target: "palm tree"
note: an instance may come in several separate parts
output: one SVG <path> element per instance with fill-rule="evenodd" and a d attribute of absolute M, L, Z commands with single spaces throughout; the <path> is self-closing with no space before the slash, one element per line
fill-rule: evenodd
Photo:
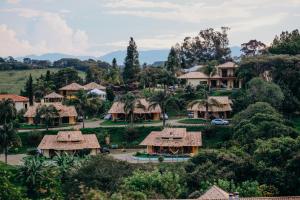
<path fill-rule="evenodd" d="M 178 105 L 179 105 L 179 99 L 176 98 L 176 97 L 165 91 L 160 91 L 158 92 L 148 99 L 149 103 L 150 102 L 148 110 L 153 109 L 154 109 L 158 106 L 160 106 L 162 112 L 163 118 L 163 127 L 165 127 L 165 121 L 166 109 L 167 105 L 172 104 L 170 103 L 174 103 Z"/>
<path fill-rule="evenodd" d="M 203 73 L 205 73 L 208 77 L 208 89 L 210 92 L 211 88 L 211 79 L 217 72 L 217 67 L 216 69 L 217 61 L 211 61 L 209 62 L 208 62 L 206 66 L 202 69 Z"/>
<path fill-rule="evenodd" d="M 57 166 L 58 166 L 60 173 L 61 177 L 61 181 L 64 182 L 66 177 L 66 175 L 69 171 L 71 167 L 72 167 L 76 164 L 77 160 L 75 156 L 73 155 L 68 154 L 65 152 L 62 154 L 57 154 L 54 158 L 53 160 L 55 161 Z"/>
<path fill-rule="evenodd" d="M 50 129 L 49 128 L 49 125 L 54 121 L 52 120 L 59 117 L 59 115 L 58 110 L 52 105 L 43 105 L 37 109 L 37 117 L 39 120 L 44 119 L 45 121 L 46 126 L 46 130 Z"/>
<path fill-rule="evenodd" d="M 76 101 L 76 105 L 75 106 L 77 110 L 82 116 L 83 117 L 82 122 L 82 128 L 85 128 L 85 124 L 84 121 L 86 116 L 86 112 L 89 102 L 88 95 L 86 91 L 82 90 L 80 90 L 80 91 L 76 93 L 76 97 L 77 97 Z"/>
<path fill-rule="evenodd" d="M 134 111 L 135 107 L 138 107 L 143 108 L 143 106 L 140 101 L 138 97 L 132 93 L 130 92 L 128 92 L 119 99 L 122 104 L 123 102 L 124 106 L 124 111 L 126 115 L 130 117 L 130 122 L 131 126 L 133 126 L 134 116 Z"/>
<path fill-rule="evenodd" d="M 217 107 L 221 106 L 221 103 L 217 100 L 214 98 L 213 97 L 209 98 L 207 93 L 205 93 L 205 97 L 204 99 L 200 99 L 192 101 L 188 104 L 188 107 L 193 107 L 194 105 L 198 105 L 199 108 L 203 106 L 205 106 L 205 114 L 204 118 L 207 119 L 208 119 L 208 117 L 209 107 L 214 106 L 219 106 Z"/>
<path fill-rule="evenodd" d="M 3 125 L 0 130 L 1 144 L 2 148 L 3 146 L 5 157 L 5 162 L 7 163 L 8 148 L 11 143 L 15 141 L 16 141 L 17 135 L 12 122 L 15 120 L 17 112 L 13 101 L 10 99 L 7 99 L 0 101 L 0 124 L 4 124 Z"/>

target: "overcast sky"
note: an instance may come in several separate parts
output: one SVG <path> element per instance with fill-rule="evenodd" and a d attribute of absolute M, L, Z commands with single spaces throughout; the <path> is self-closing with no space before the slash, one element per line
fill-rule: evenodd
<path fill-rule="evenodd" d="M 292 30 L 300 27 L 300 0 L 0 0 L 0 56 L 16 56 L 56 52 L 77 55 L 86 55 L 99 56 L 115 50 L 125 50 L 130 36 L 134 37 L 140 50 L 169 48 L 173 45 L 183 40 L 185 36 L 194 36 L 201 30 L 209 27 L 218 28 L 222 26 L 227 26 L 231 28 L 229 33 L 230 45 L 237 45 L 254 38 L 269 44 L 275 36 L 283 30 Z"/>

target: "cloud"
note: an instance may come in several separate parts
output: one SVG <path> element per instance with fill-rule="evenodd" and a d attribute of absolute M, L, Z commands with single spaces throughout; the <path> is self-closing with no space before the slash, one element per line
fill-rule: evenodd
<path fill-rule="evenodd" d="M 0 46 L 1 51 L 1 55 L 26 55 L 30 53 L 39 54 L 50 52 L 58 52 L 79 55 L 85 54 L 88 47 L 88 36 L 86 32 L 82 30 L 78 29 L 74 29 L 69 26 L 64 18 L 60 14 L 51 12 L 46 12 L 38 10 L 29 9 L 25 8 L 15 8 L 13 9 L 2 9 L 1 11 L 12 13 L 16 13 L 20 17 L 27 19 L 30 26 L 24 31 L 26 35 L 30 36 L 28 40 L 24 41 L 19 40 L 16 33 L 12 30 L 8 30 L 6 25 L 3 27 L 0 34 L 10 38 L 15 45 L 13 45 L 15 51 L 12 50 L 7 52 L 3 46 Z"/>
<path fill-rule="evenodd" d="M 19 0 L 6 0 L 7 3 L 12 4 L 17 4 L 21 1 Z"/>

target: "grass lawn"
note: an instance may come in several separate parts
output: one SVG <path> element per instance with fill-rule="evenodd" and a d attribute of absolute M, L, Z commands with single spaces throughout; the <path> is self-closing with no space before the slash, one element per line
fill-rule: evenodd
<path fill-rule="evenodd" d="M 48 68 L 50 69 L 39 69 L 21 70 L 14 70 L 0 71 L 0 92 L 5 92 L 10 93 L 19 94 L 21 89 L 23 89 L 25 83 L 30 74 L 32 75 L 34 82 L 36 78 L 40 77 L 41 74 L 45 74 L 47 70 L 49 70 L 52 72 L 56 72 L 60 69 L 52 68 Z M 85 77 L 84 72 L 79 71 L 80 78 L 81 77 Z"/>
<path fill-rule="evenodd" d="M 178 121 L 179 123 L 188 124 L 200 124 L 207 123 L 208 121 L 204 119 L 190 118 L 185 118 L 187 119 L 182 119 Z"/>
<path fill-rule="evenodd" d="M 104 125 L 102 126 L 108 125 L 106 126 L 111 125 L 127 125 L 131 124 L 127 121 L 116 121 L 107 120 L 103 121 L 100 125 Z M 161 122 L 162 121 L 143 121 L 139 122 L 134 122 L 134 124 L 153 124 Z"/>
<path fill-rule="evenodd" d="M 46 127 L 46 125 L 40 125 L 24 124 L 20 124 L 19 130 L 20 129 L 45 129 Z M 58 126 L 49 126 L 49 128 L 50 128 L 56 127 L 54 128 L 62 127 L 66 127 L 71 126 L 73 125 L 66 124 L 62 124 Z"/>

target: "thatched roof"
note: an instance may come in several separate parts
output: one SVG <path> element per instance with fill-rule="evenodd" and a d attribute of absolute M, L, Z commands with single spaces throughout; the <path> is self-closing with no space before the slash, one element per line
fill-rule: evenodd
<path fill-rule="evenodd" d="M 161 131 L 153 131 L 139 144 L 145 146 L 151 145 L 149 146 L 159 146 L 172 147 L 193 146 L 198 146 L 196 147 L 202 146 L 202 141 L 201 132 L 188 132 L 187 133 L 186 128 L 166 128 Z"/>
<path fill-rule="evenodd" d="M 56 135 L 45 135 L 42 140 L 38 147 L 38 149 L 42 149 L 67 150 L 71 150 L 90 149 L 99 149 L 100 147 L 98 140 L 95 134 L 82 134 L 81 131 L 61 131 Z"/>
<path fill-rule="evenodd" d="M 85 90 L 87 89 L 83 86 L 79 84 L 75 83 L 71 83 L 71 84 L 65 86 L 59 89 L 60 90 L 74 91 L 83 90 L 81 89 Z"/>
<path fill-rule="evenodd" d="M 61 95 L 56 93 L 57 92 L 53 92 L 49 94 L 43 97 L 46 98 L 51 99 L 60 98 L 65 98 Z"/>
<path fill-rule="evenodd" d="M 214 185 L 202 195 L 197 199 L 201 200 L 208 199 L 214 200 L 223 199 L 227 199 L 229 198 L 229 194 L 217 186 L 215 185 Z"/>
<path fill-rule="evenodd" d="M 136 105 L 134 111 L 135 114 L 155 113 L 161 113 L 161 109 L 160 106 L 157 106 L 154 108 L 149 109 L 149 103 L 146 99 L 142 98 L 138 100 L 137 99 Z M 124 103 L 117 101 L 116 103 L 115 101 L 108 112 L 110 114 L 116 113 L 121 114 L 125 114 L 124 107 Z M 143 105 L 146 108 L 144 109 L 139 107 L 138 105 L 139 103 Z"/>
<path fill-rule="evenodd" d="M 208 110 L 210 112 L 223 112 L 232 111 L 231 104 L 232 106 L 232 101 L 230 100 L 228 96 L 211 96 L 207 98 L 209 99 L 207 100 L 212 101 L 212 99 L 216 100 L 219 104 L 218 106 L 216 105 L 209 105 Z M 187 111 L 197 111 L 204 112 L 206 111 L 206 107 L 203 105 L 198 104 L 194 104 L 192 107 L 188 107 Z"/>
<path fill-rule="evenodd" d="M 34 105 L 29 107 L 24 115 L 24 117 L 34 117 L 36 116 L 36 112 L 38 108 L 39 108 L 43 105 L 53 105 L 58 111 L 60 117 L 76 117 L 78 116 L 76 110 L 74 106 L 67 106 L 62 104 L 58 102 L 56 103 L 42 103 L 44 104 L 38 103 Z"/>
<path fill-rule="evenodd" d="M 25 97 L 13 94 L 0 94 L 0 100 L 9 99 L 13 100 L 15 102 L 27 102 L 30 100 L 26 97 Z"/>
<path fill-rule="evenodd" d="M 103 86 L 94 82 L 90 82 L 92 83 L 89 83 L 83 86 L 88 90 L 92 90 L 95 89 L 104 90 L 107 88 Z"/>

